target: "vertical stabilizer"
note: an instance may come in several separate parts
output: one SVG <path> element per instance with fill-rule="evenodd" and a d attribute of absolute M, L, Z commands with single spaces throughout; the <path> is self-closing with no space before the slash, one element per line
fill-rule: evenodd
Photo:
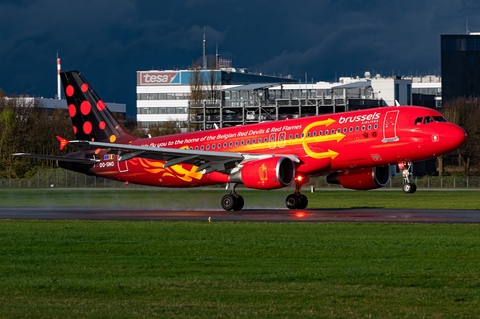
<path fill-rule="evenodd" d="M 78 140 L 82 140 L 117 143 L 128 143 L 137 138 L 128 133 L 108 109 L 105 104 L 96 93 L 79 71 L 69 71 L 67 72 L 61 72 L 61 78 L 65 91 L 69 114 L 72 120 L 74 134 Z"/>

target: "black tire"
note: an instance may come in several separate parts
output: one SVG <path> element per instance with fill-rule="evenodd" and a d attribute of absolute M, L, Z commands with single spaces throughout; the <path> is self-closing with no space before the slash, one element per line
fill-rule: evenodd
<path fill-rule="evenodd" d="M 411 184 L 412 188 L 411 192 L 412 194 L 416 192 L 417 188 L 416 184 L 413 183 Z"/>
<path fill-rule="evenodd" d="M 228 194 L 223 196 L 221 201 L 221 205 L 224 210 L 229 211 L 233 210 L 233 209 L 235 205 L 235 199 L 232 195 Z"/>
<path fill-rule="evenodd" d="M 244 206 L 244 200 L 242 196 L 240 195 L 236 195 L 236 198 L 234 195 L 234 202 L 233 211 L 240 211 Z"/>
<path fill-rule="evenodd" d="M 287 208 L 290 209 L 297 209 L 300 203 L 300 197 L 295 194 L 291 194 L 287 196 L 285 203 Z"/>
<path fill-rule="evenodd" d="M 405 183 L 402 188 L 402 191 L 403 189 L 404 193 L 409 194 L 414 193 L 416 190 L 416 185 L 412 183 Z"/>
<path fill-rule="evenodd" d="M 300 199 L 299 204 L 297 208 L 300 209 L 305 209 L 308 205 L 308 198 L 303 194 L 298 194 L 298 195 Z"/>

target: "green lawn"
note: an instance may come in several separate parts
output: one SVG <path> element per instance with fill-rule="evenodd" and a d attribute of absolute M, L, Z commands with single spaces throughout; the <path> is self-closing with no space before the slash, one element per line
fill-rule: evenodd
<path fill-rule="evenodd" d="M 15 221 L 5 220 L 0 222 L 0 318 L 131 318 L 135 317 L 190 318 L 472 318 L 480 316 L 480 225 L 410 224 L 272 223 L 128 222 L 49 221 Z"/>
<path fill-rule="evenodd" d="M 0 318 L 130 318 L 134 317 L 191 318 L 467 318 L 480 317 L 480 225 L 360 223 L 256 223 L 160 222 L 26 221 L 0 220 Z M 218 209 L 223 190 L 113 189 L 18 189 L 14 190 L 0 189 L 0 206 L 100 206 L 209 207 Z M 374 191 L 366 192 L 321 190 L 307 194 L 312 208 L 376 207 L 397 208 L 438 208 L 479 209 L 480 201 L 477 191 L 419 191 L 411 196 L 398 191 Z M 246 207 L 282 207 L 287 191 L 255 191 L 239 190 L 247 202 Z"/>

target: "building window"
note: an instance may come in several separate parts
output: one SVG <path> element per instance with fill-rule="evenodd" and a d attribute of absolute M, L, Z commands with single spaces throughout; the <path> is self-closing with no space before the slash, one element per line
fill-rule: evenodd
<path fill-rule="evenodd" d="M 395 101 L 399 102 L 400 98 L 400 85 L 397 83 L 395 83 L 394 96 L 395 94 Z"/>

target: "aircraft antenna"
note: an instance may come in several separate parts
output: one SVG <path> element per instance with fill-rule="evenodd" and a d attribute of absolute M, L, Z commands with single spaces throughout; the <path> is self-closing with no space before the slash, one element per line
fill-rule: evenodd
<path fill-rule="evenodd" d="M 61 80 L 60 76 L 61 70 L 61 60 L 58 56 L 58 50 L 57 52 L 57 99 L 60 100 L 61 98 Z"/>
<path fill-rule="evenodd" d="M 207 65 L 206 48 L 206 43 L 205 32 L 205 28 L 204 26 L 204 30 L 203 47 L 203 69 L 205 70 L 207 69 Z"/>

